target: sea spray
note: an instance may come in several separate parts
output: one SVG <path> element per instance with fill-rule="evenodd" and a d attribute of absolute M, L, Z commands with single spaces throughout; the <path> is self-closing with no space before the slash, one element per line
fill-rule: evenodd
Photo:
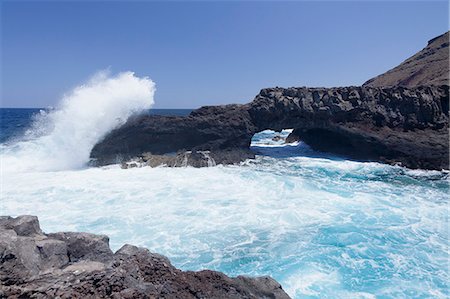
<path fill-rule="evenodd" d="M 69 93 L 64 96 L 56 108 L 47 112 L 43 111 L 36 117 L 32 126 L 25 134 L 21 140 L 9 145 L 3 145 L 1 157 L 3 171 L 52 171 L 82 168 L 89 160 L 90 152 L 94 145 L 113 129 L 121 125 L 132 115 L 150 108 L 154 103 L 153 98 L 156 84 L 147 77 L 139 78 L 132 72 L 124 72 L 111 77 L 107 72 L 99 72 L 86 83 L 75 88 Z"/>

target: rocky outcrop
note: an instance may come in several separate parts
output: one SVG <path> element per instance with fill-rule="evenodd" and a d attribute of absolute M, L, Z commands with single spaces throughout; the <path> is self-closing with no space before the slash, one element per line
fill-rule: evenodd
<path fill-rule="evenodd" d="M 225 105 L 223 106 L 215 106 L 203 107 L 194 111 L 188 117 L 166 116 L 153 116 L 145 115 L 132 118 L 122 127 L 113 131 L 102 141 L 93 148 L 91 155 L 97 165 L 102 165 L 121 162 L 133 159 L 147 159 L 152 161 L 152 166 L 162 165 L 175 166 L 208 166 L 208 159 L 212 159 L 216 164 L 228 164 L 254 157 L 254 155 L 249 149 L 251 138 L 256 131 L 255 127 L 250 118 L 247 110 L 241 105 Z"/>
<path fill-rule="evenodd" d="M 129 245 L 125 245 L 115 253 L 110 250 L 108 237 L 85 233 L 65 233 L 45 234 L 40 230 L 37 216 L 22 216 L 15 218 L 2 216 L 0 220 L 0 298 L 289 298 L 278 283 L 270 277 L 261 277 L 253 278 L 241 276 L 231 278 L 219 272 L 206 270 L 197 272 L 179 270 L 172 266 L 169 260 L 165 257 L 151 252 L 146 249 Z"/>
<path fill-rule="evenodd" d="M 402 87 L 388 88 L 349 87 L 341 88 L 275 88 L 262 90 L 251 104 L 248 110 L 253 122 L 259 131 L 266 129 L 280 130 L 284 128 L 295 128 L 287 140 L 301 140 L 317 150 L 335 153 L 362 160 L 371 160 L 403 165 L 412 168 L 449 169 L 449 141 L 448 137 L 449 113 L 449 86 L 439 87 L 419 87 L 407 89 Z"/>
<path fill-rule="evenodd" d="M 426 85 L 449 85 L 449 31 L 443 34 L 430 40 L 425 48 L 406 60 L 396 67 L 380 75 L 365 82 L 363 86 L 374 87 L 382 87 L 397 86 L 412 87 Z"/>
<path fill-rule="evenodd" d="M 249 150 L 252 136 L 259 131 L 270 129 L 277 131 L 288 128 L 295 128 L 288 140 L 293 140 L 295 135 L 315 149 L 343 155 L 357 159 L 379 161 L 394 164 L 399 164 L 412 168 L 439 169 L 448 169 L 449 143 L 448 139 L 449 101 L 449 86 L 431 86 L 411 88 L 398 87 L 390 88 L 350 87 L 336 88 L 275 88 L 263 89 L 252 102 L 246 105 L 237 105 L 199 108 L 186 117 L 140 116 L 131 120 L 124 126 L 112 132 L 100 143 L 95 146 L 91 156 L 101 165 L 134 158 L 153 166 L 161 165 L 176 166 L 192 165 L 197 167 L 218 164 L 236 163 L 254 156 Z"/>
<path fill-rule="evenodd" d="M 142 165 L 193 166 L 197 167 L 224 164 L 237 163 L 255 156 L 249 149 L 252 136 L 259 131 L 270 129 L 277 131 L 289 128 L 295 129 L 286 141 L 302 140 L 315 149 L 338 154 L 357 159 L 399 164 L 412 168 L 449 169 L 449 95 L 448 74 L 449 70 L 448 47 L 449 33 L 430 40 L 427 47 L 396 68 L 367 82 L 361 87 L 319 88 L 264 88 L 251 103 L 244 105 L 232 105 L 203 107 L 194 111 L 188 117 L 140 116 L 132 118 L 122 127 L 112 132 L 93 148 L 91 155 L 96 166 L 133 160 L 133 164 L 123 163 L 124 167 Z"/>

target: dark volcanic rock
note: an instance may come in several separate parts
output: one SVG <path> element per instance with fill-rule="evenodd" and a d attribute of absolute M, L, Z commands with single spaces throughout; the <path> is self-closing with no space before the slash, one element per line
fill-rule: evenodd
<path fill-rule="evenodd" d="M 0 298 L 289 298 L 278 283 L 270 277 L 261 277 L 253 278 L 241 276 L 231 278 L 219 272 L 206 270 L 197 272 L 179 270 L 172 266 L 169 260 L 165 257 L 131 245 L 125 245 L 114 254 L 108 247 L 108 237 L 84 233 L 59 233 L 46 235 L 41 232 L 36 217 L 28 216 L 21 216 L 16 218 L 0 217 Z M 16 231 L 23 231 L 25 226 L 27 234 L 20 234 Z"/>
<path fill-rule="evenodd" d="M 449 87 L 420 87 L 408 89 L 402 87 L 388 88 L 347 87 L 343 88 L 275 88 L 262 90 L 250 105 L 249 112 L 259 131 L 267 129 L 280 130 L 284 128 L 295 128 L 287 140 L 300 139 L 315 149 L 344 155 L 358 159 L 397 163 L 413 168 L 439 169 L 448 169 L 449 141 L 448 137 L 449 101 Z"/>
<path fill-rule="evenodd" d="M 252 135 L 267 128 L 277 131 L 289 128 L 295 129 L 286 142 L 301 140 L 318 150 L 340 154 L 357 159 L 379 161 L 394 164 L 401 164 L 410 168 L 449 169 L 449 149 L 448 130 L 449 124 L 448 45 L 449 34 L 447 33 L 430 41 L 426 48 L 396 68 L 365 83 L 364 87 L 318 88 L 264 88 L 251 103 L 244 105 L 232 105 L 203 107 L 194 111 L 187 117 L 141 116 L 130 119 L 124 126 L 112 132 L 92 149 L 91 156 L 98 165 L 127 161 L 131 159 L 142 159 L 144 153 L 150 157 L 146 165 L 184 166 L 189 165 L 198 167 L 211 165 L 236 163 L 255 156 L 249 151 Z"/>
<path fill-rule="evenodd" d="M 423 85 L 449 85 L 449 31 L 429 41 L 427 46 L 422 50 L 406 60 L 396 67 L 380 75 L 365 82 L 363 86 L 376 87 L 398 86 L 413 87 Z"/>
<path fill-rule="evenodd" d="M 189 156 L 193 166 L 201 163 L 195 162 L 204 156 L 201 152 L 207 151 L 217 164 L 235 163 L 255 156 L 249 151 L 250 139 L 256 131 L 246 109 L 242 109 L 242 105 L 217 106 L 203 107 L 194 111 L 188 117 L 162 116 L 140 116 L 132 118 L 122 127 L 113 131 L 101 142 L 94 147 L 90 156 L 95 159 L 97 164 L 102 165 L 121 162 L 141 156 L 145 153 L 153 155 L 169 154 L 175 157 L 178 152 L 179 159 L 168 158 L 157 165 L 164 164 L 171 166 L 183 166 L 178 160 L 183 161 L 185 151 L 193 152 Z"/>
<path fill-rule="evenodd" d="M 187 166 L 185 165 L 202 166 L 236 163 L 254 156 L 248 149 L 254 133 L 268 129 L 278 131 L 288 128 L 294 128 L 294 132 L 289 136 L 288 141 L 301 139 L 315 149 L 340 154 L 357 159 L 379 161 L 394 164 L 401 164 L 411 168 L 440 169 L 448 169 L 449 142 L 448 137 L 449 103 L 449 86 L 436 86 L 409 88 L 400 87 L 386 88 L 352 87 L 334 88 L 273 88 L 263 89 L 252 102 L 246 105 L 236 105 L 200 108 L 187 117 L 166 117 L 142 116 L 132 119 L 124 126 L 114 131 L 93 149 L 92 155 L 101 164 L 117 162 L 119 157 L 125 158 L 140 157 L 149 165 Z M 208 158 L 212 159 L 213 163 L 209 165 Z M 178 154 L 166 155 L 178 151 Z"/>

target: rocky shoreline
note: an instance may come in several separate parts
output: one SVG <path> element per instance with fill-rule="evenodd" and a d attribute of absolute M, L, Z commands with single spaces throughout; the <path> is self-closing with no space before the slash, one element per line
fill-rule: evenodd
<path fill-rule="evenodd" d="M 242 105 L 231 105 L 203 107 L 194 111 L 188 117 L 140 116 L 132 118 L 122 127 L 113 131 L 92 150 L 91 157 L 96 159 L 97 165 L 103 165 L 139 159 L 151 161 L 148 165 L 184 166 L 189 165 L 200 167 L 215 164 L 227 164 L 238 163 L 255 155 L 250 151 L 251 139 L 255 133 L 268 129 L 279 131 L 290 128 L 295 129 L 289 139 L 301 139 L 314 149 L 337 154 L 360 160 L 397 164 L 411 168 L 436 169 L 449 169 L 448 157 L 449 151 L 448 127 L 449 123 L 449 85 L 407 88 L 403 87 L 382 88 L 360 87 L 325 88 L 275 88 L 263 89 L 250 104 Z"/>
<path fill-rule="evenodd" d="M 289 298 L 279 283 L 269 277 L 251 277 L 241 276 L 231 278 L 219 272 L 206 270 L 196 272 L 190 271 L 182 271 L 174 267 L 166 257 L 153 253 L 146 249 L 126 244 L 114 253 L 110 249 L 108 236 L 74 232 L 66 232 L 46 234 L 41 231 L 37 217 L 33 216 L 20 216 L 16 218 L 0 216 L 0 298 Z"/>
<path fill-rule="evenodd" d="M 332 153 L 363 161 L 375 161 L 413 168 L 440 170 L 449 168 L 449 99 L 448 60 L 449 34 L 445 33 L 429 42 L 427 47 L 393 70 L 368 81 L 362 86 L 327 88 L 311 88 L 303 87 L 262 89 L 252 102 L 242 105 L 207 106 L 199 108 L 186 117 L 141 115 L 130 118 L 126 124 L 110 133 L 92 149 L 91 156 L 95 164 L 99 166 L 130 161 L 143 161 L 145 165 L 190 166 L 200 167 L 218 164 L 233 164 L 255 157 L 249 147 L 254 134 L 267 129 L 278 131 L 285 129 L 295 129 L 289 140 L 302 140 L 316 150 Z"/>

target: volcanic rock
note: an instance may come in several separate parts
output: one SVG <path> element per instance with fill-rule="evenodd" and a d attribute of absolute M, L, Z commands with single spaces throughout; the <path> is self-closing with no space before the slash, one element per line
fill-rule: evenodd
<path fill-rule="evenodd" d="M 349 87 L 343 88 L 275 88 L 262 90 L 250 105 L 249 112 L 256 127 L 261 131 L 266 129 L 279 130 L 286 128 L 295 128 L 287 140 L 300 139 L 317 150 L 335 153 L 361 160 L 379 161 L 394 164 L 399 164 L 412 168 L 439 169 L 449 169 L 448 123 L 449 117 L 449 86 L 419 87 L 407 89 L 402 87 L 388 88 Z"/>
<path fill-rule="evenodd" d="M 148 165 L 187 166 L 207 166 L 222 164 L 237 163 L 254 156 L 249 149 L 252 137 L 255 133 L 268 129 L 279 131 L 288 128 L 295 129 L 288 140 L 301 139 L 314 149 L 339 154 L 360 160 L 379 161 L 394 164 L 399 164 L 412 168 L 437 169 L 448 169 L 449 142 L 448 137 L 449 103 L 449 87 L 447 85 L 410 88 L 399 87 L 387 88 L 351 87 L 333 88 L 273 88 L 263 89 L 252 102 L 246 105 L 203 107 L 186 117 L 168 117 L 140 116 L 131 120 L 124 126 L 112 132 L 101 142 L 95 146 L 91 154 L 97 160 L 98 166 L 147 154 Z M 205 155 L 199 153 L 207 151 L 212 163 L 205 162 Z"/>
<path fill-rule="evenodd" d="M 122 162 L 145 155 L 154 155 L 155 160 L 161 160 L 161 163 L 156 161 L 155 165 L 165 164 L 169 166 L 182 166 L 186 154 L 188 154 L 189 165 L 199 165 L 206 153 L 213 159 L 215 164 L 226 164 L 239 162 L 249 158 L 253 158 L 254 154 L 249 150 L 250 142 L 255 130 L 246 109 L 242 109 L 243 105 L 224 105 L 203 107 L 194 111 L 188 117 L 144 115 L 131 118 L 125 125 L 113 131 L 102 141 L 93 148 L 91 155 L 97 165 L 103 165 Z M 163 159 L 157 155 L 164 155 L 169 157 Z"/>
<path fill-rule="evenodd" d="M 249 149 L 252 137 L 255 133 L 268 129 L 279 132 L 283 129 L 294 129 L 286 142 L 302 140 L 314 149 L 365 161 L 377 161 L 409 167 L 440 170 L 449 168 L 449 134 L 448 33 L 431 40 L 426 48 L 389 72 L 369 81 L 363 87 L 309 88 L 267 88 L 262 90 L 251 103 L 244 105 L 209 106 L 194 110 L 188 117 L 158 116 L 144 115 L 133 117 L 123 126 L 111 132 L 92 149 L 91 156 L 96 166 L 137 160 L 145 153 L 150 157 L 148 165 L 186 166 L 191 165 L 197 167 L 238 163 L 255 156 Z"/>
<path fill-rule="evenodd" d="M 16 218 L 0 217 L 0 298 L 289 298 L 280 285 L 270 277 L 259 277 L 253 278 L 242 276 L 231 278 L 219 272 L 205 270 L 197 272 L 182 271 L 174 267 L 166 257 L 132 245 L 125 245 L 114 254 L 109 248 L 108 237 L 94 234 L 70 232 L 47 234 L 41 232 L 37 218 L 32 216 L 20 216 Z"/>

